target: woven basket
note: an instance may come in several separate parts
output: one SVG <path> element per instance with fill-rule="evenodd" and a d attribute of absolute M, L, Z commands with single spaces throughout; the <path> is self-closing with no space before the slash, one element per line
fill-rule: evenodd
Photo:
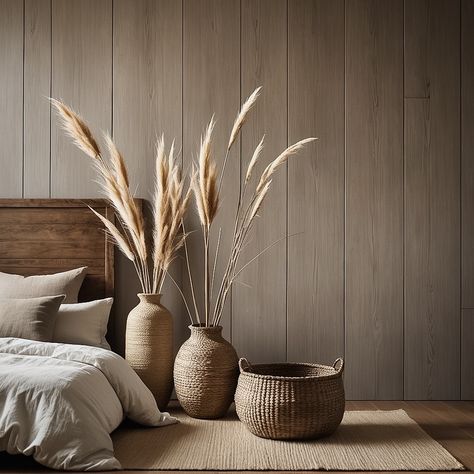
<path fill-rule="evenodd" d="M 329 435 L 335 431 L 342 419 L 345 407 L 345 400 L 342 376 L 344 363 L 342 359 L 337 359 L 332 367 L 323 365 L 286 363 L 280 364 L 250 365 L 245 358 L 239 360 L 240 373 L 235 398 L 236 411 L 240 419 L 252 433 L 262 438 L 279 439 L 294 439 L 317 438 Z"/>
<path fill-rule="evenodd" d="M 165 409 L 169 401 L 173 385 L 173 322 L 172 317 L 168 310 L 160 304 L 161 294 L 139 294 L 139 303 L 129 314 L 127 320 L 125 358 L 153 394 L 160 410 Z"/>
<path fill-rule="evenodd" d="M 182 407 L 188 415 L 195 418 L 210 419 L 220 418 L 225 415 L 233 399 L 238 376 L 238 358 L 235 350 L 231 344 L 222 337 L 222 327 L 209 327 L 189 326 L 191 333 L 190 337 L 181 347 L 176 357 L 174 368 L 174 378 L 177 397 Z"/>

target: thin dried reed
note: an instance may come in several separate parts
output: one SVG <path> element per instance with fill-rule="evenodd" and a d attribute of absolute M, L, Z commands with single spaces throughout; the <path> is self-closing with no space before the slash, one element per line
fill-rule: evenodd
<path fill-rule="evenodd" d="M 239 198 L 236 211 L 232 241 L 229 255 L 213 306 L 212 302 L 217 260 L 219 256 L 219 248 L 221 241 L 221 228 L 219 234 L 211 275 L 210 271 L 209 248 L 209 240 L 211 228 L 220 198 L 220 192 L 229 152 L 259 95 L 261 89 L 259 86 L 249 97 L 242 106 L 232 128 L 221 172 L 219 185 L 215 194 L 215 187 L 216 165 L 210 152 L 214 122 L 212 118 L 201 141 L 198 169 L 193 172 L 192 187 L 196 202 L 196 207 L 203 231 L 204 245 L 204 292 L 205 326 L 214 326 L 220 323 L 224 306 L 231 288 L 237 276 L 252 262 L 274 244 L 269 246 L 238 270 L 238 262 L 244 248 L 248 241 L 248 235 L 271 188 L 272 177 L 279 167 L 285 163 L 289 157 L 295 154 L 316 138 L 308 138 L 300 141 L 290 146 L 274 159 L 264 170 L 253 193 L 246 199 L 247 189 L 256 165 L 262 153 L 264 146 L 264 136 L 256 147 L 248 165 L 243 186 Z M 190 270 L 189 254 L 186 250 L 186 260 L 195 312 L 196 320 L 200 322 L 195 299 L 195 292 Z"/>

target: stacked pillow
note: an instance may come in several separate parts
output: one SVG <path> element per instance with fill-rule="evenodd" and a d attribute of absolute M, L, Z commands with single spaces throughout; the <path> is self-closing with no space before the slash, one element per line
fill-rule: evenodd
<path fill-rule="evenodd" d="M 109 316 L 113 301 L 111 298 L 81 303 L 77 303 L 79 292 L 87 272 L 87 267 L 82 267 L 77 269 L 50 275 L 24 277 L 0 272 L 0 337 L 15 337 L 47 342 L 56 342 L 88 345 L 111 349 L 105 338 Z"/>

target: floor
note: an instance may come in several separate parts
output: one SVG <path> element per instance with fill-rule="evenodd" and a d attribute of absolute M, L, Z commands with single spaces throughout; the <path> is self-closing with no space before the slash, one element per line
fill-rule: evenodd
<path fill-rule="evenodd" d="M 468 470 L 474 472 L 474 402 L 414 402 L 380 401 L 374 402 L 364 401 L 347 402 L 347 410 L 384 410 L 403 409 L 424 428 L 426 432 L 439 442 L 453 455 L 466 466 Z M 53 472 L 34 464 L 28 458 L 0 455 L 0 472 L 30 473 Z M 145 474 L 153 471 L 126 471 L 130 474 Z"/>

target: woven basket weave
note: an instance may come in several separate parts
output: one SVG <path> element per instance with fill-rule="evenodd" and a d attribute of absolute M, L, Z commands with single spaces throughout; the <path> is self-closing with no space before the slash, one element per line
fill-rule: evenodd
<path fill-rule="evenodd" d="M 126 334 L 126 343 L 125 358 L 153 394 L 160 410 L 165 409 L 169 401 L 173 385 L 173 322 L 172 317 L 168 310 L 160 304 L 161 294 L 138 294 L 140 302 L 130 313 L 127 319 Z"/>
<path fill-rule="evenodd" d="M 344 364 L 342 359 L 337 359 L 332 367 L 313 364 L 295 364 L 291 363 L 279 364 L 251 365 L 244 359 L 239 360 L 240 373 L 235 398 L 236 410 L 240 419 L 252 433 L 262 438 L 279 439 L 294 439 L 317 438 L 329 435 L 335 431 L 342 419 L 345 407 L 345 400 L 342 376 Z"/>
<path fill-rule="evenodd" d="M 222 327 L 209 327 L 189 326 L 192 335 L 181 347 L 176 357 L 174 368 L 174 378 L 177 397 L 181 405 L 188 415 L 195 418 L 214 419 L 224 416 L 233 400 L 238 376 L 238 358 L 235 350 L 231 344 L 222 337 Z"/>

